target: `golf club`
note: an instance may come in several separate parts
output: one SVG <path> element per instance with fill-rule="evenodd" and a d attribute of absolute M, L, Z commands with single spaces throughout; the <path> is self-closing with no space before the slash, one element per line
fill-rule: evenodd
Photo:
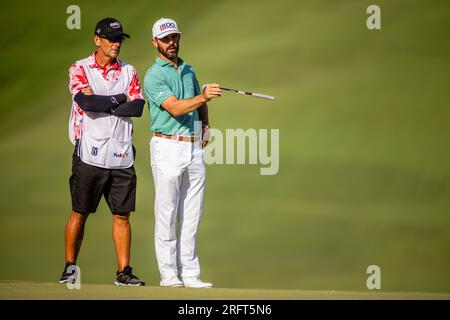
<path fill-rule="evenodd" d="M 249 95 L 260 98 L 270 100 L 275 100 L 276 98 L 276 97 L 259 93 L 248 92 L 239 90 L 222 87 L 219 88 L 226 91 L 228 91 L 238 93 L 238 94 Z M 203 85 L 203 92 L 205 89 L 206 85 Z"/>
<path fill-rule="evenodd" d="M 222 90 L 234 92 L 240 94 L 249 95 L 260 98 L 269 100 L 273 100 L 277 99 L 273 96 L 263 94 L 244 91 L 233 89 L 221 87 Z"/>

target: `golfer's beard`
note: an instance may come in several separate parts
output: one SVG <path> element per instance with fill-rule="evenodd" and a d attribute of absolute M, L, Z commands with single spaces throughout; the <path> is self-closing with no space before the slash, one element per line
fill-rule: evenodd
<path fill-rule="evenodd" d="M 170 54 L 166 51 L 165 51 L 160 47 L 158 45 L 158 50 L 163 56 L 172 61 L 175 60 L 178 56 L 179 47 L 176 47 L 176 51 L 175 52 Z"/>

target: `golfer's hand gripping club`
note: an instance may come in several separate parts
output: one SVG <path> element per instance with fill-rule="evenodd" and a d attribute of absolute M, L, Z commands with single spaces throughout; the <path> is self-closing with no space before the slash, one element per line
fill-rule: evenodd
<path fill-rule="evenodd" d="M 219 85 L 220 84 L 206 84 L 204 85 L 203 86 L 203 91 L 202 93 L 207 102 L 214 98 L 217 98 L 221 96 L 222 91 Z"/>

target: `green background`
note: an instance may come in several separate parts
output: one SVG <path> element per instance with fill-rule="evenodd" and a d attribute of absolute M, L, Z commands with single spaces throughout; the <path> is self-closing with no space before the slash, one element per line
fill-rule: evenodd
<path fill-rule="evenodd" d="M 180 55 L 195 68 L 201 83 L 217 82 L 224 86 L 270 94 L 278 98 L 274 102 L 228 93 L 209 104 L 212 125 L 219 129 L 280 129 L 280 170 L 276 176 L 260 176 L 260 165 L 209 165 L 203 217 L 198 236 L 203 279 L 223 288 L 257 288 L 323 290 L 366 290 L 366 268 L 370 265 L 381 266 L 382 290 L 450 292 L 450 167 L 448 141 L 450 135 L 449 88 L 449 52 L 450 6 L 447 1 L 277 1 L 250 1 L 134 1 L 130 2 L 94 1 L 11 1 L 4 4 L 0 15 L 4 30 L 1 37 L 0 110 L 0 279 L 57 281 L 64 266 L 64 228 L 71 209 L 68 184 L 72 150 L 67 131 L 71 100 L 68 89 L 68 69 L 73 62 L 89 55 L 94 49 L 91 37 L 96 22 L 107 15 L 118 18 L 132 37 L 124 43 L 120 58 L 136 66 L 141 80 L 156 56 L 150 38 L 152 23 L 160 17 L 174 17 L 183 32 Z M 138 176 L 137 210 L 132 217 L 133 236 L 132 265 L 137 275 L 152 285 L 158 285 L 159 279 L 153 245 L 153 182 L 149 165 L 149 115 L 147 110 L 135 122 L 136 168 Z M 109 210 L 103 199 L 97 213 L 89 218 L 79 261 L 84 283 L 113 283 L 116 269 Z M 366 9 L 371 3 L 381 6 L 381 30 L 368 30 Z M 81 30 L 68 30 L 66 7 L 75 3 L 81 7 Z"/>

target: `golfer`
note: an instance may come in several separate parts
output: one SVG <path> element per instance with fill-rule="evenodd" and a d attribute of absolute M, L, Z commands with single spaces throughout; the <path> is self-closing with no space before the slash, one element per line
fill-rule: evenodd
<path fill-rule="evenodd" d="M 174 20 L 163 18 L 155 22 L 152 31 L 153 35 L 152 42 L 158 53 L 155 64 L 148 70 L 144 80 L 144 92 L 148 101 L 151 118 L 151 128 L 153 135 L 150 143 L 151 163 L 156 195 L 154 208 L 155 212 L 155 249 L 161 278 L 160 286 L 202 288 L 212 287 L 211 283 L 200 281 L 200 268 L 196 241 L 197 231 L 202 211 L 205 182 L 205 168 L 203 159 L 204 147 L 207 142 L 206 134 L 209 126 L 207 102 L 222 95 L 218 84 L 208 84 L 202 93 L 193 68 L 182 60 L 178 55 L 181 34 Z M 178 231 L 176 232 L 176 222 L 178 221 Z"/>
<path fill-rule="evenodd" d="M 65 229 L 65 268 L 59 283 L 66 283 L 72 274 L 68 269 L 71 265 L 75 265 L 82 241 L 86 221 L 90 213 L 94 213 L 103 194 L 113 215 L 113 235 L 118 267 L 115 285 L 141 286 L 146 284 L 131 273 L 132 269 L 129 264 L 130 256 L 131 230 L 129 219 L 130 212 L 135 210 L 136 176 L 134 166 L 134 148 L 132 142 L 133 123 L 130 117 L 141 117 L 144 102 L 140 87 L 140 83 L 134 67 L 117 58 L 125 37 L 130 38 L 123 31 L 121 23 L 114 18 L 105 18 L 96 24 L 93 39 L 97 49 L 92 55 L 73 64 L 69 70 L 70 82 L 69 86 L 73 102 L 69 125 L 70 140 L 75 146 L 72 163 L 72 174 L 70 178 L 70 188 L 72 200 L 72 212 Z"/>

